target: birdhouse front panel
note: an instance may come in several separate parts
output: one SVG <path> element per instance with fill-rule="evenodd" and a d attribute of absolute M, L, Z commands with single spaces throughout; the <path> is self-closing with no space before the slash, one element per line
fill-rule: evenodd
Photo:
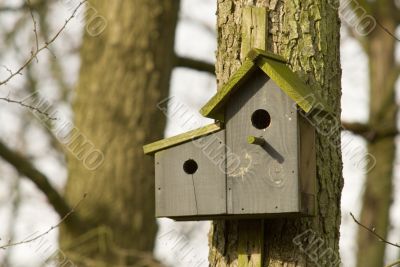
<path fill-rule="evenodd" d="M 298 116 L 295 102 L 290 98 L 277 86 L 275 82 L 258 69 L 242 86 L 243 88 L 232 95 L 226 105 L 226 130 L 227 146 L 231 149 L 232 153 L 238 156 L 239 162 L 233 157 L 227 157 L 227 205 L 229 214 L 246 214 L 251 215 L 289 213 L 295 213 L 300 211 L 300 201 L 298 156 L 299 152 L 298 141 Z"/>
<path fill-rule="evenodd" d="M 221 130 L 218 132 L 214 133 L 159 151 L 155 153 L 155 165 L 156 217 L 169 217 L 183 220 L 187 220 L 194 217 L 198 219 L 202 216 L 213 216 L 222 214 L 226 214 L 226 178 L 225 173 L 226 169 L 225 146 L 225 131 Z"/>

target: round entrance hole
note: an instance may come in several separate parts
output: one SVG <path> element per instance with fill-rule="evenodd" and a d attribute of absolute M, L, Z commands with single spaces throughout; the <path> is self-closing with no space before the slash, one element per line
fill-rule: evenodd
<path fill-rule="evenodd" d="M 189 174 L 193 174 L 197 171 L 198 167 L 198 165 L 195 160 L 191 159 L 187 160 L 186 160 L 183 165 L 183 169 L 185 173 Z"/>
<path fill-rule="evenodd" d="M 258 129 L 263 130 L 261 129 L 265 129 L 270 126 L 271 120 L 270 114 L 267 111 L 263 109 L 259 109 L 255 111 L 254 111 L 251 117 L 251 121 L 253 126 Z"/>

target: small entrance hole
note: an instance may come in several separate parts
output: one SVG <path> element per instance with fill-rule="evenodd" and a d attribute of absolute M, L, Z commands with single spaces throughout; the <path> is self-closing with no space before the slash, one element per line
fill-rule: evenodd
<path fill-rule="evenodd" d="M 270 126 L 271 120 L 270 114 L 267 111 L 263 109 L 259 109 L 255 111 L 254 111 L 251 117 L 251 121 L 253 126 L 258 129 L 263 130 L 261 129 L 265 129 Z"/>
<path fill-rule="evenodd" d="M 185 173 L 189 174 L 193 174 L 197 171 L 198 167 L 198 165 L 195 160 L 191 159 L 187 160 L 186 160 L 183 165 L 183 169 L 185 172 Z"/>

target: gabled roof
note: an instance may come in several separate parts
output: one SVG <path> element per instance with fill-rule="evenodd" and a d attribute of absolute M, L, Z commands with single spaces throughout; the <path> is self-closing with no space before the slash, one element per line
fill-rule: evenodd
<path fill-rule="evenodd" d="M 187 141 L 196 139 L 201 137 L 207 135 L 217 132 L 223 129 L 220 124 L 214 123 L 197 129 L 181 134 L 168 138 L 157 141 L 143 146 L 144 154 L 153 154 L 161 150 L 187 142 Z"/>
<path fill-rule="evenodd" d="M 203 116 L 223 121 L 224 115 L 224 107 L 230 97 L 251 75 L 257 68 L 260 69 L 268 76 L 284 91 L 288 97 L 292 98 L 297 104 L 297 105 L 307 113 L 315 108 L 321 111 L 330 112 L 329 106 L 317 95 L 317 93 L 304 83 L 287 65 L 285 59 L 275 54 L 256 49 L 252 49 L 248 54 L 241 67 L 233 74 L 228 82 L 201 108 L 200 112 Z"/>

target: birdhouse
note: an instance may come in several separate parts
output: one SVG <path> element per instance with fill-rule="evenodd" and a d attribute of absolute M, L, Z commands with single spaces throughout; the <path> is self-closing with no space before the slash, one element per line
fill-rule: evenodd
<path fill-rule="evenodd" d="M 218 123 L 144 146 L 144 153 L 154 155 L 155 163 L 156 217 L 168 217 L 178 220 L 199 220 L 239 218 L 261 218 L 281 216 L 310 216 L 314 214 L 315 208 L 316 159 L 315 150 L 315 129 L 306 115 L 312 111 L 327 112 L 324 103 L 311 88 L 306 86 L 301 80 L 287 65 L 284 59 L 274 54 L 252 49 L 241 67 L 232 75 L 230 80 L 218 91 L 200 111 L 203 116 L 215 119 Z"/>

